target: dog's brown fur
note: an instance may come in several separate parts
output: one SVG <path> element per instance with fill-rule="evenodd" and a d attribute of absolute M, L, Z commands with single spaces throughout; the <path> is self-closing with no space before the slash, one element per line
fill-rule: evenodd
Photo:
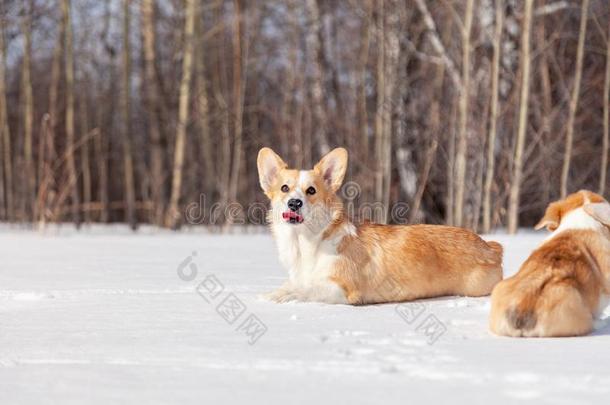
<path fill-rule="evenodd" d="M 495 334 L 517 337 L 552 337 L 584 335 L 590 332 L 603 294 L 609 294 L 608 281 L 610 277 L 610 246 L 608 229 L 601 226 L 597 229 L 569 229 L 561 230 L 532 253 L 516 275 L 501 282 L 493 289 L 490 328 Z M 555 232 L 568 214 L 588 204 L 607 203 L 601 196 L 588 191 L 580 191 L 569 196 L 565 199 L 551 204 L 537 228 L 545 226 Z"/>
<path fill-rule="evenodd" d="M 430 225 L 396 226 L 366 224 L 357 228 L 357 235 L 345 237 L 340 245 L 338 250 L 342 257 L 338 263 L 333 278 L 345 291 L 348 301 L 353 304 L 408 301 L 413 299 L 448 295 L 479 296 L 489 295 L 493 288 L 502 278 L 502 246 L 495 242 L 486 242 L 470 231 L 460 228 Z"/>

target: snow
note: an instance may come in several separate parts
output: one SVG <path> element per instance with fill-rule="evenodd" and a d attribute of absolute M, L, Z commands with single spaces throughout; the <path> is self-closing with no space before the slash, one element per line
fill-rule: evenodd
<path fill-rule="evenodd" d="M 134 235 L 123 228 L 92 228 L 77 232 L 58 228 L 41 233 L 4 226 L 0 230 L 0 398 L 2 404 L 57 403 L 192 403 L 309 404 L 323 402 L 360 404 L 425 402 L 478 403 L 513 403 L 518 401 L 559 404 L 608 401 L 610 390 L 610 327 L 603 324 L 588 337 L 556 339 L 511 339 L 492 336 L 487 329 L 489 298 L 451 297 L 425 300 L 398 306 L 394 304 L 356 307 L 310 303 L 277 304 L 259 300 L 256 296 L 280 285 L 286 275 L 279 265 L 272 237 L 264 233 L 218 235 L 195 231 L 177 233 L 144 229 Z M 489 238 L 505 244 L 505 275 L 513 274 L 532 249 L 544 238 L 544 233 L 525 232 L 516 236 L 494 235 Z M 225 299 L 235 304 L 240 318 L 233 320 L 229 312 L 215 309 Z M 251 335 L 246 322 L 262 321 Z"/>

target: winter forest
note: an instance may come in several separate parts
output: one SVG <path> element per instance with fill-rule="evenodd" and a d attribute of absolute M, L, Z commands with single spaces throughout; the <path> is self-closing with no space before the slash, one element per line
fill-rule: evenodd
<path fill-rule="evenodd" d="M 375 221 L 392 222 L 390 207 L 399 202 L 409 205 L 405 222 L 446 223 L 485 232 L 501 227 L 512 231 L 535 224 L 550 201 L 582 188 L 607 194 L 610 105 L 610 5 L 604 0 L 21 0 L 1 0 L 0 15 L 0 221 L 36 224 L 105 222 L 148 223 L 173 229 L 188 224 L 187 208 L 200 203 L 207 212 L 198 223 L 221 225 L 257 222 L 247 207 L 267 201 L 259 186 L 255 159 L 261 146 L 271 146 L 291 167 L 308 168 L 333 147 L 343 146 L 351 153 L 347 181 L 357 186 L 354 205 L 381 204 Z"/>

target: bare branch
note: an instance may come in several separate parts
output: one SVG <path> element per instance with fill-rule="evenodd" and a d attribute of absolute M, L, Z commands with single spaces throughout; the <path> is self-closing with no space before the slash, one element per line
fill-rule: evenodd
<path fill-rule="evenodd" d="M 422 14 L 424 23 L 428 31 L 430 42 L 433 47 L 443 61 L 453 82 L 453 83 L 460 93 L 463 87 L 458 70 L 454 61 L 449 56 L 446 49 L 441 40 L 435 23 L 428 9 L 424 0 L 415 0 L 416 3 L 419 10 Z"/>

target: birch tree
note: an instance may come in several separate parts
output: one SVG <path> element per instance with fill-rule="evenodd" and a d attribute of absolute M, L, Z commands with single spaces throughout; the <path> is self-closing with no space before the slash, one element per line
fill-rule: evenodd
<path fill-rule="evenodd" d="M 518 130 L 514 157 L 513 170 L 513 174 L 510 187 L 508 219 L 508 232 L 512 234 L 516 233 L 518 226 L 519 200 L 523 163 L 523 153 L 526 135 L 528 118 L 528 110 L 530 79 L 530 66 L 531 62 L 530 51 L 530 36 L 533 4 L 534 0 L 526 0 L 523 21 L 523 25 L 521 47 L 521 83 Z"/>
<path fill-rule="evenodd" d="M 330 148 L 327 137 L 327 118 L 324 104 L 323 81 L 324 75 L 320 61 L 320 56 L 322 51 L 320 42 L 321 34 L 320 12 L 318 7 L 317 0 L 306 0 L 306 4 L 308 20 L 308 28 L 306 36 L 306 42 L 308 58 L 309 62 L 312 66 L 311 91 L 313 116 L 314 122 L 314 138 L 318 145 L 318 151 L 320 155 L 324 155 L 330 151 Z"/>
<path fill-rule="evenodd" d="M 233 53 L 233 96 L 234 118 L 233 122 L 234 126 L 233 152 L 230 183 L 229 184 L 229 202 L 236 202 L 240 168 L 242 160 L 242 144 L 244 92 L 246 76 L 242 74 L 244 52 L 247 56 L 247 40 L 242 42 L 242 17 L 240 0 L 233 0 L 234 9 L 233 16 L 233 33 L 232 37 Z"/>
<path fill-rule="evenodd" d="M 610 57 L 610 22 L 608 25 L 606 55 L 606 64 L 604 81 L 603 98 L 603 131 L 602 154 L 600 172 L 599 188 L 598 189 L 599 194 L 604 195 L 606 187 L 606 183 L 608 166 L 608 159 L 610 135 Z"/>
<path fill-rule="evenodd" d="M 581 15 L 577 51 L 575 73 L 574 83 L 569 105 L 569 112 L 565 144 L 566 144 L 562 169 L 561 186 L 561 198 L 567 197 L 569 175 L 573 145 L 574 131 L 574 123 L 579 100 L 583 65 L 584 45 L 587 25 L 589 0 L 582 0 L 581 7 Z"/>
<path fill-rule="evenodd" d="M 483 233 L 489 233 L 491 229 L 491 193 L 493 182 L 495 163 L 495 148 L 497 131 L 498 111 L 499 82 L 501 47 L 500 48 L 504 21 L 503 0 L 496 0 L 495 23 L 495 29 L 493 43 L 492 78 L 490 123 L 487 141 L 487 166 L 485 179 L 483 205 Z"/>
<path fill-rule="evenodd" d="M 49 91 L 49 119 L 46 136 L 46 149 L 45 158 L 47 162 L 44 177 L 45 183 L 43 189 L 43 193 L 40 197 L 41 206 L 39 212 L 39 221 L 42 226 L 46 220 L 46 212 L 49 210 L 56 192 L 55 175 L 54 171 L 56 156 L 56 137 L 59 115 L 58 107 L 59 105 L 59 89 L 61 77 L 62 63 L 64 55 L 64 48 L 66 24 L 65 15 L 61 15 L 54 45 L 51 68 L 51 81 Z"/>
<path fill-rule="evenodd" d="M 153 206 L 152 211 L 152 222 L 158 225 L 163 225 L 164 202 L 163 159 L 163 151 L 161 143 L 161 137 L 159 115 L 159 109 L 158 80 L 155 67 L 156 55 L 156 41 L 155 16 L 156 0 L 142 0 L 140 4 L 141 22 L 141 34 L 143 41 L 144 71 L 144 75 L 146 79 L 144 84 L 146 109 L 148 120 L 148 128 L 150 140 L 151 168 L 151 194 Z"/>
<path fill-rule="evenodd" d="M 31 65 L 32 57 L 32 22 L 33 2 L 30 0 L 24 2 L 22 13 L 23 14 L 22 29 L 24 38 L 23 45 L 22 84 L 21 94 L 22 94 L 23 127 L 24 139 L 23 137 L 24 153 L 23 159 L 24 165 L 24 170 L 21 174 L 23 191 L 21 198 L 22 214 L 26 220 L 32 220 L 35 182 L 32 147 L 33 149 L 33 124 L 34 114 L 32 82 L 31 74 L 32 69 Z"/>
<path fill-rule="evenodd" d="M 131 0 L 123 0 L 123 21 L 122 80 L 121 103 L 122 121 L 121 142 L 122 146 L 124 178 L 124 188 L 125 220 L 134 230 L 136 226 L 135 205 L 135 193 L 134 168 L 132 151 L 131 116 L 131 59 L 130 26 L 131 21 L 130 8 Z"/>
<path fill-rule="evenodd" d="M 215 154 L 213 147 L 210 125 L 210 106 L 208 94 L 208 82 L 206 74 L 206 62 L 208 55 L 204 52 L 205 47 L 204 34 L 202 19 L 197 19 L 195 28 L 196 32 L 196 43 L 194 55 L 195 61 L 194 63 L 196 87 L 197 121 L 199 126 L 201 147 L 201 159 L 203 163 L 202 184 L 202 188 L 207 194 L 210 199 L 214 193 L 216 183 L 215 160 Z"/>
<path fill-rule="evenodd" d="M 470 40 L 473 16 L 473 8 L 474 0 L 467 0 L 462 33 L 462 90 L 460 94 L 459 105 L 459 126 L 458 139 L 456 153 L 455 184 L 456 188 L 455 203 L 455 211 L 454 215 L 455 225 L 459 227 L 463 225 L 464 213 L 464 197 L 466 185 L 466 164 L 468 141 L 468 114 L 470 79 L 470 59 L 471 47 Z"/>
<path fill-rule="evenodd" d="M 373 0 L 362 0 L 363 5 L 364 17 L 362 18 L 361 39 L 361 45 L 358 58 L 358 66 L 359 66 L 357 82 L 357 108 L 359 120 L 358 125 L 360 133 L 361 149 L 364 153 L 362 155 L 365 162 L 368 161 L 369 139 L 369 129 L 367 108 L 366 95 L 366 80 L 367 66 L 369 58 L 369 52 L 371 36 L 371 30 L 370 23 L 372 15 Z"/>
<path fill-rule="evenodd" d="M 13 209 L 14 205 L 12 159 L 11 148 L 11 138 L 7 108 L 6 83 L 6 64 L 5 25 L 5 21 L 4 10 L 2 10 L 0 29 L 0 143 L 2 143 L 2 162 L 4 178 L 4 198 L 6 206 L 6 217 L 10 219 L 14 218 Z"/>
<path fill-rule="evenodd" d="M 186 131 L 188 123 L 190 90 L 192 70 L 192 63 L 194 47 L 194 33 L 196 0 L 185 0 L 184 46 L 183 47 L 182 76 L 180 84 L 180 88 L 178 118 L 174 155 L 173 169 L 172 174 L 172 185 L 169 205 L 165 219 L 165 226 L 169 228 L 175 228 L 180 218 L 179 207 L 179 202 L 181 194 L 182 180 L 182 171 L 184 163 L 184 151 L 186 140 Z"/>
<path fill-rule="evenodd" d="M 74 110 L 75 106 L 74 97 L 74 63 L 73 40 L 73 33 L 71 17 L 71 4 L 70 0 L 62 0 L 62 14 L 65 21 L 65 64 L 66 98 L 65 127 L 66 135 L 66 145 L 67 181 L 66 186 L 71 198 L 71 210 L 73 222 L 78 225 L 80 224 L 79 205 L 80 204 L 77 186 L 77 176 L 75 158 L 75 151 L 76 147 L 75 140 L 75 114 Z"/>

